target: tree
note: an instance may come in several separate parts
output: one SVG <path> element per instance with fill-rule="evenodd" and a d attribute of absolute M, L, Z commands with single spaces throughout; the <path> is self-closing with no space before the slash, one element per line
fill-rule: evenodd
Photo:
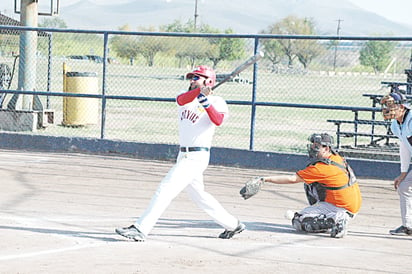
<path fill-rule="evenodd" d="M 144 57 L 148 66 L 153 66 L 155 57 L 158 53 L 166 51 L 170 48 L 167 42 L 167 38 L 152 36 L 135 36 L 122 35 L 111 38 L 111 48 L 116 52 L 119 57 L 123 58 L 127 58 L 133 61 L 139 54 Z M 145 28 L 141 27 L 137 29 L 140 31 L 147 31 L 154 32 L 156 31 L 155 27 L 151 27 Z M 130 26 L 126 25 L 119 29 L 125 31 L 130 31 Z"/>
<path fill-rule="evenodd" d="M 231 61 L 241 59 L 245 54 L 245 41 L 241 39 L 235 38 L 210 38 L 209 41 L 211 44 L 211 51 L 207 53 L 208 59 L 213 62 L 213 67 L 216 68 L 219 62 L 223 60 Z M 225 34 L 232 34 L 234 30 L 230 29 L 225 30 Z"/>
<path fill-rule="evenodd" d="M 176 52 L 176 57 L 181 60 L 187 60 L 188 64 L 193 68 L 199 60 L 202 62 L 208 58 L 207 52 L 211 52 L 211 46 L 206 39 L 202 38 L 186 38 L 181 40 L 181 44 Z"/>
<path fill-rule="evenodd" d="M 137 49 L 139 53 L 140 54 L 145 58 L 148 65 L 150 67 L 154 65 L 154 59 L 156 55 L 160 52 L 163 52 L 168 50 L 169 48 L 167 43 L 164 37 L 144 36 L 140 38 L 139 38 L 137 42 Z"/>
<path fill-rule="evenodd" d="M 155 57 L 158 53 L 167 51 L 170 48 L 168 42 L 167 42 L 169 38 L 152 36 L 142 36 L 137 39 L 137 51 L 145 58 L 147 63 L 150 67 L 154 65 L 154 59 Z M 157 30 L 153 27 L 148 27 L 150 28 L 139 28 L 139 31 L 147 31 L 154 32 Z"/>
<path fill-rule="evenodd" d="M 298 59 L 306 69 L 312 59 L 320 54 L 319 45 L 316 40 L 306 40 L 284 39 L 280 39 L 276 42 L 279 43 L 283 52 L 288 57 L 288 66 L 292 68 L 294 59 L 298 58 Z M 267 30 L 263 31 L 263 33 L 271 34 L 294 35 L 312 35 L 316 34 L 314 21 L 311 19 L 303 18 L 299 18 L 295 16 L 288 16 L 279 22 L 269 26 Z M 276 50 L 277 50 L 278 46 L 274 41 L 272 45 L 268 44 Z M 273 52 L 272 56 L 278 56 L 277 52 Z"/>
<path fill-rule="evenodd" d="M 126 58 L 132 60 L 136 58 L 136 57 L 139 53 L 136 39 L 132 36 L 126 35 L 120 35 L 112 37 L 110 42 L 111 44 L 110 48 L 117 53 L 117 55 L 121 58 Z M 124 31 L 130 31 L 130 27 L 129 25 L 125 25 L 121 27 L 120 26 L 119 30 Z"/>
<path fill-rule="evenodd" d="M 299 40 L 301 41 L 297 41 L 296 47 L 297 51 L 296 55 L 300 63 L 303 65 L 304 69 L 307 69 L 308 66 L 312 61 L 314 57 L 321 55 L 322 52 L 324 48 L 319 45 L 316 40 Z"/>
<path fill-rule="evenodd" d="M 53 54 L 56 55 L 60 55 L 64 56 L 71 55 L 83 55 L 90 54 L 91 49 L 92 50 L 97 53 L 98 52 L 103 53 L 103 48 L 102 39 L 101 35 L 96 34 L 82 33 L 74 33 L 52 32 Z M 39 27 L 58 28 L 67 28 L 67 25 L 64 20 L 58 17 L 53 17 L 51 18 L 45 18 L 39 23 Z M 40 39 L 38 46 L 38 50 L 44 54 L 46 54 L 48 49 L 48 42 L 44 39 Z"/>
<path fill-rule="evenodd" d="M 372 40 L 366 42 L 363 46 L 360 51 L 360 56 L 359 58 L 361 65 L 368 66 L 372 67 L 375 73 L 376 74 L 383 71 L 388 65 L 390 61 L 391 56 L 390 55 L 395 46 L 394 42 L 388 41 L 376 41 Z"/>
<path fill-rule="evenodd" d="M 182 60 L 182 58 L 187 59 L 192 67 L 196 62 L 202 61 L 204 59 L 212 61 L 214 69 L 216 68 L 219 62 L 225 60 L 231 61 L 243 58 L 245 49 L 244 40 L 233 38 L 219 38 L 211 37 L 209 38 L 199 38 L 193 39 L 192 37 L 189 43 L 184 39 L 180 39 L 175 44 L 178 49 L 177 50 L 176 56 Z M 188 20 L 186 24 L 176 19 L 172 24 L 161 27 L 162 29 L 168 32 L 182 32 L 191 33 L 195 32 L 202 33 L 221 33 L 221 31 L 206 24 L 201 24 L 195 31 L 193 20 Z M 223 32 L 229 34 L 233 33 L 233 29 L 228 29 Z"/>
<path fill-rule="evenodd" d="M 271 62 L 271 71 L 276 73 L 277 69 L 277 64 L 281 62 L 283 54 L 282 47 L 281 43 L 277 40 L 273 39 L 263 39 L 262 42 L 263 47 L 265 54 L 264 58 L 267 59 Z"/>
<path fill-rule="evenodd" d="M 161 26 L 160 29 L 166 32 L 172 32 L 187 33 L 191 33 L 195 31 L 194 28 L 194 24 L 192 20 L 188 20 L 185 24 L 183 23 L 179 20 L 175 20 L 173 23 L 166 25 Z"/>
<path fill-rule="evenodd" d="M 62 19 L 58 17 L 54 17 L 50 18 L 43 18 L 41 22 L 38 25 L 40 26 L 38 27 L 56 28 L 62 28 L 66 29 L 67 27 L 67 26 L 66 22 Z"/>

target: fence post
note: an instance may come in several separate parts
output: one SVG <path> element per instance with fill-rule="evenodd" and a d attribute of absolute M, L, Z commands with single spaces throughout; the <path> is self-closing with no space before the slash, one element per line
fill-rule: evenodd
<path fill-rule="evenodd" d="M 251 118 L 250 137 L 250 141 L 249 150 L 254 150 L 254 132 L 255 128 L 256 112 L 256 88 L 257 78 L 258 62 L 255 62 L 253 68 L 253 81 L 251 105 Z M 254 46 L 254 55 L 256 55 L 259 51 L 259 40 L 256 36 Z"/>
<path fill-rule="evenodd" d="M 101 139 L 105 139 L 105 130 L 106 110 L 106 71 L 108 52 L 108 32 L 104 32 L 104 44 L 103 63 L 102 84 L 102 101 L 101 103 L 102 105 L 101 110 L 102 108 L 101 117 Z"/>

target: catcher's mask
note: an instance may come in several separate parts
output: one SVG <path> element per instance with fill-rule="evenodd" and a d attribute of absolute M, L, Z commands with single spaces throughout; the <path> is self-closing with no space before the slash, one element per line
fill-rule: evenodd
<path fill-rule="evenodd" d="M 335 154 L 335 152 L 333 149 L 333 145 L 334 141 L 332 136 L 326 133 L 315 133 L 308 137 L 309 142 L 311 142 L 307 145 L 308 153 L 310 158 L 318 158 L 318 154 L 322 146 L 326 146 L 329 147 L 332 153 Z"/>
<path fill-rule="evenodd" d="M 381 99 L 380 103 L 382 107 L 382 113 L 384 120 L 388 120 L 395 119 L 396 114 L 395 112 L 399 107 L 401 104 L 408 108 L 410 107 L 407 105 L 405 105 L 406 101 L 406 98 L 404 94 L 403 94 L 399 91 L 392 91 Z"/>
<path fill-rule="evenodd" d="M 206 86 L 214 86 L 216 82 L 216 76 L 215 71 L 211 68 L 207 66 L 200 66 L 196 68 L 191 72 L 186 74 L 186 78 L 189 79 L 193 79 L 191 78 L 197 75 L 197 76 L 201 76 L 206 78 L 205 83 Z"/>

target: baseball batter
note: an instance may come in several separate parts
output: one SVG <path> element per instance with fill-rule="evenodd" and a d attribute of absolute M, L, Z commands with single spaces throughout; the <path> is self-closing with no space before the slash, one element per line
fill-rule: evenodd
<path fill-rule="evenodd" d="M 216 81 L 216 74 L 212 68 L 205 66 L 199 66 L 193 71 L 187 74 L 186 78 L 190 80 L 190 86 L 188 91 L 183 92 L 177 96 L 176 101 L 178 105 L 179 140 L 180 147 L 176 163 L 162 180 L 150 202 L 149 206 L 135 223 L 129 227 L 115 229 L 117 234 L 136 241 L 144 241 L 162 214 L 173 200 L 182 190 L 186 190 L 191 199 L 220 225 L 226 229 L 218 237 L 226 240 L 245 230 L 245 225 L 226 211 L 218 201 L 210 194 L 204 190 L 203 174 L 209 163 L 211 145 L 216 126 L 220 126 L 228 115 L 228 108 L 226 102 L 220 97 L 212 95 L 212 88 Z"/>
<path fill-rule="evenodd" d="M 399 138 L 400 144 L 399 148 L 400 158 L 400 175 L 394 179 L 394 188 L 398 192 L 400 200 L 400 209 L 402 225 L 395 229 L 389 231 L 389 234 L 401 236 L 408 236 L 412 235 L 412 173 L 410 169 L 412 150 L 412 120 L 411 107 L 404 94 L 397 90 L 393 90 L 390 94 L 383 97 L 381 101 L 384 120 L 392 120 L 391 127 L 392 133 Z"/>

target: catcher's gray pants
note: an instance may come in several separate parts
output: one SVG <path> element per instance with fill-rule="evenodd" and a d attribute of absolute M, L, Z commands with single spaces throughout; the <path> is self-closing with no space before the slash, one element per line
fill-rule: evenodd
<path fill-rule="evenodd" d="M 147 236 L 150 232 L 162 214 L 166 209 L 174 198 L 184 189 L 186 190 L 192 200 L 202 209 L 214 219 L 216 223 L 229 230 L 234 230 L 238 224 L 238 219 L 229 214 L 215 198 L 204 190 L 203 173 L 207 167 L 209 162 L 210 153 L 206 151 L 198 151 L 194 152 L 180 152 L 177 158 L 177 162 L 163 179 L 157 189 L 148 207 L 140 218 L 135 222 L 135 226 L 143 233 Z"/>
<path fill-rule="evenodd" d="M 412 229 L 412 171 L 410 171 L 404 179 L 399 185 L 397 191 L 399 195 L 400 199 L 400 209 L 402 221 L 402 225 L 410 229 Z"/>
<path fill-rule="evenodd" d="M 303 220 L 306 217 L 316 217 L 325 215 L 326 219 L 330 218 L 334 219 L 335 223 L 337 223 L 342 220 L 344 219 L 348 221 L 351 217 L 347 214 L 347 210 L 343 208 L 337 207 L 334 205 L 330 203 L 326 202 L 319 202 L 317 203 L 305 208 L 298 213 L 302 215 L 299 220 Z"/>

